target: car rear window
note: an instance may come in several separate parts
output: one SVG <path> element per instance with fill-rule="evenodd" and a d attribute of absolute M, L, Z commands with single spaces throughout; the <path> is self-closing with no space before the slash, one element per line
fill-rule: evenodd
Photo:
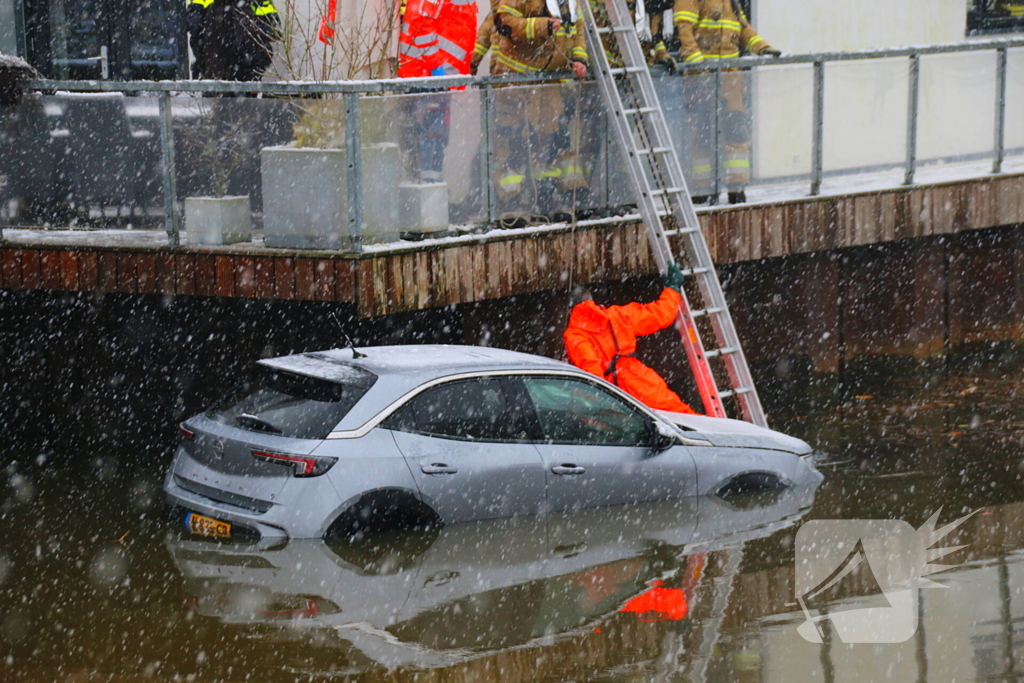
<path fill-rule="evenodd" d="M 334 429 L 377 379 L 376 375 L 362 369 L 351 367 L 352 372 L 346 372 L 343 379 L 326 380 L 292 373 L 257 365 L 247 377 L 230 391 L 207 412 L 208 417 L 220 423 L 252 431 L 303 439 L 324 439 Z"/>

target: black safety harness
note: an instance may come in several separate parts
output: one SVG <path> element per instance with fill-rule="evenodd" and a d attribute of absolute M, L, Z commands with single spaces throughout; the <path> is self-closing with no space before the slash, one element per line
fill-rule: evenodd
<path fill-rule="evenodd" d="M 612 383 L 618 386 L 618 375 L 617 364 L 620 359 L 626 357 L 636 358 L 635 353 L 620 354 L 620 348 L 610 319 L 608 319 L 608 326 L 615 346 L 616 352 L 606 369 L 604 373 L 606 377 L 610 375 L 613 376 Z"/>

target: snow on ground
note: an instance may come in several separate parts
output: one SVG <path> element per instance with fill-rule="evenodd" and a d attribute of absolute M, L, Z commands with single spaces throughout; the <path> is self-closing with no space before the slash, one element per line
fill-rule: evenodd
<path fill-rule="evenodd" d="M 149 248 L 159 248 L 168 244 L 165 230 L 111 229 L 29 229 L 4 227 L 3 238 L 8 245 L 20 245 Z M 483 239 L 499 239 L 564 231 L 573 227 L 565 222 L 514 229 L 494 229 L 484 232 L 472 231 L 474 226 L 453 226 L 454 235 L 413 241 L 400 240 L 379 244 L 364 245 L 364 253 L 379 254 L 420 250 L 437 246 L 477 242 Z M 903 187 L 905 171 L 902 167 L 888 171 L 824 178 L 819 196 L 826 197 L 884 191 Z M 978 161 L 918 166 L 914 184 L 923 185 L 970 179 L 991 177 L 992 159 Z M 754 185 L 747 190 L 748 204 L 762 204 L 805 199 L 810 196 L 807 181 L 771 185 Z M 228 252 L 265 250 L 261 233 L 255 233 L 252 242 L 202 249 Z M 639 219 L 639 214 L 633 213 L 609 218 L 579 221 L 575 227 L 586 227 Z M 1002 174 L 1024 173 L 1024 155 L 1007 158 L 1003 163 Z M 728 205 L 711 208 L 699 208 L 698 213 L 728 210 Z M 181 234 L 182 245 L 188 247 L 184 229 Z"/>

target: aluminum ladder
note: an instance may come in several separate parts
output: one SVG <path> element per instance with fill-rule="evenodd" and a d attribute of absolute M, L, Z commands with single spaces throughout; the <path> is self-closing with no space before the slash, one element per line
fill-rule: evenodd
<path fill-rule="evenodd" d="M 669 238 L 679 236 L 683 249 L 680 265 L 686 278 L 695 278 L 698 288 L 685 287 L 676 325 L 681 337 L 707 416 L 726 417 L 723 399 L 733 397 L 744 420 L 767 427 L 767 421 L 693 205 L 644 54 L 625 0 L 579 0 L 592 61 L 611 125 L 627 164 L 654 257 L 660 272 L 664 274 L 674 258 Z M 702 317 L 709 322 L 717 347 L 705 350 L 697 323 Z M 610 34 L 616 39 L 609 46 L 616 45 L 621 66 L 610 64 L 601 38 Z M 607 13 L 607 25 L 596 21 L 590 1 L 603 4 Z M 700 296 L 702 309 L 692 310 L 686 289 Z M 720 392 L 715 368 L 724 382 L 728 381 L 730 388 Z"/>

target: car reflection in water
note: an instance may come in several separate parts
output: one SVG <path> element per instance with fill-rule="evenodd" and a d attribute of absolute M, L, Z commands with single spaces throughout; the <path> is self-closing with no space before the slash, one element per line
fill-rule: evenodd
<path fill-rule="evenodd" d="M 696 597 L 710 553 L 719 558 L 714 572 L 718 577 L 738 574 L 744 544 L 796 524 L 812 502 L 816 484 L 767 493 L 737 495 L 728 499 L 704 497 L 562 514 L 454 525 L 436 531 L 378 534 L 358 543 L 309 539 L 240 545 L 171 537 L 167 544 L 177 566 L 185 576 L 199 613 L 229 623 L 288 624 L 287 633 L 303 639 L 305 628 L 328 628 L 380 665 L 444 666 L 500 650 L 597 630 L 608 620 L 626 618 L 647 622 L 687 619 Z M 712 595 L 712 609 L 724 613 L 720 598 Z"/>

